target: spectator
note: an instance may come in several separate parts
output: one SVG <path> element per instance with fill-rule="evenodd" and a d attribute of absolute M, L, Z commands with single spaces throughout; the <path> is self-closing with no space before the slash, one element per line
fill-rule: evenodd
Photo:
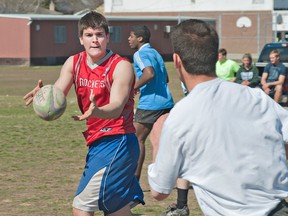
<path fill-rule="evenodd" d="M 239 69 L 239 67 L 238 63 L 230 59 L 227 59 L 227 50 L 223 48 L 218 50 L 218 60 L 216 64 L 216 73 L 218 77 L 224 80 L 230 81 L 234 82 L 236 79 L 236 74 Z"/>
<path fill-rule="evenodd" d="M 255 87 L 259 85 L 259 81 L 260 81 L 259 77 L 259 73 L 257 67 L 252 64 L 252 57 L 250 53 L 247 53 L 243 55 L 242 59 L 242 63 L 243 63 L 237 73 L 236 78 L 236 83 L 237 83 L 251 87 Z"/>
<path fill-rule="evenodd" d="M 280 62 L 280 53 L 276 49 L 271 51 L 269 56 L 270 60 L 270 61 L 265 67 L 262 75 L 261 82 L 262 89 L 263 89 L 265 93 L 274 98 L 275 102 L 279 103 L 281 96 L 282 96 L 283 86 L 286 76 L 286 69 L 284 64 Z"/>

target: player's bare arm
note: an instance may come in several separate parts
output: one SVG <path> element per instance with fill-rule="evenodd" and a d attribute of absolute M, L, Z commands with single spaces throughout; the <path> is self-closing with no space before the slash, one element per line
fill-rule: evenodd
<path fill-rule="evenodd" d="M 72 73 L 73 69 L 73 57 L 69 57 L 66 61 L 62 67 L 59 78 L 57 80 L 54 85 L 58 88 L 64 92 L 64 93 L 66 97 L 73 83 L 73 77 Z M 43 87 L 43 81 L 41 80 L 39 80 L 35 88 L 26 94 L 23 98 L 23 100 L 26 100 L 26 103 L 25 103 L 27 106 L 31 104 L 34 96 L 39 89 Z"/>
<path fill-rule="evenodd" d="M 155 72 L 154 74 L 154 70 L 153 67 L 146 67 L 145 69 L 144 67 L 143 73 L 141 77 L 135 84 L 134 88 L 135 92 L 138 92 L 140 88 L 146 84 L 151 80 L 153 79 Z"/>
<path fill-rule="evenodd" d="M 73 83 L 73 56 L 70 56 L 65 62 L 61 69 L 59 77 L 56 81 L 54 85 L 62 91 L 63 91 L 66 97 Z"/>
<path fill-rule="evenodd" d="M 279 75 L 279 77 L 277 81 L 275 81 L 274 85 L 283 85 L 285 82 L 286 77 L 283 75 Z"/>
<path fill-rule="evenodd" d="M 83 120 L 88 118 L 92 116 L 104 119 L 118 118 L 121 114 L 129 98 L 130 92 L 134 78 L 134 74 L 133 69 L 130 63 L 126 61 L 122 61 L 117 64 L 113 76 L 113 83 L 111 88 L 110 97 L 110 103 L 106 105 L 101 107 L 97 107 L 95 99 L 93 95 L 90 96 L 91 104 L 88 110 L 81 116 L 73 116 L 74 120 Z"/>
<path fill-rule="evenodd" d="M 264 90 L 269 87 L 267 82 L 266 81 L 268 77 L 268 73 L 267 72 L 263 72 L 261 79 L 261 82 L 263 90 Z"/>
<path fill-rule="evenodd" d="M 268 73 L 262 74 L 265 76 L 263 77 L 262 75 L 263 80 L 265 77 L 265 83 L 264 80 L 262 84 L 262 78 L 261 80 L 261 84 L 267 88 L 270 86 L 283 85 L 285 81 L 285 78 L 287 78 L 283 75 L 279 75 L 279 77 L 277 81 L 267 83 L 266 80 L 268 76 Z"/>

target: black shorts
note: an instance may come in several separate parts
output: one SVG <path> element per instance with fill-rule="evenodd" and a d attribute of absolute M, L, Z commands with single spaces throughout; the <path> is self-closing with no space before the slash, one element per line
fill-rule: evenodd
<path fill-rule="evenodd" d="M 272 91 L 274 91 L 276 86 L 277 85 L 272 85 L 268 87 L 270 88 L 269 89 Z M 258 85 L 261 87 L 262 90 L 263 85 L 261 84 Z"/>
<path fill-rule="evenodd" d="M 168 108 L 170 109 L 158 110 L 149 110 L 137 109 L 134 117 L 134 121 L 138 123 L 142 123 L 153 124 L 157 121 L 158 118 L 164 114 L 169 113 L 172 108 Z"/>

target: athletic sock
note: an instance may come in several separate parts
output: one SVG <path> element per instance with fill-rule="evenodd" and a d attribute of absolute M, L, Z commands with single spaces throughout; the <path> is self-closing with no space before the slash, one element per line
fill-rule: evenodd
<path fill-rule="evenodd" d="M 181 189 L 177 188 L 177 208 L 181 209 L 185 206 L 187 206 L 188 194 L 189 189 Z"/>

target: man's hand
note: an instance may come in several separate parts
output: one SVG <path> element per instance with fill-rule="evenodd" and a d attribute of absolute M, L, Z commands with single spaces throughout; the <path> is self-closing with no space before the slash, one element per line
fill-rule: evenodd
<path fill-rule="evenodd" d="M 269 83 L 266 83 L 262 85 L 263 90 L 269 89 L 269 85 L 270 87 Z"/>
<path fill-rule="evenodd" d="M 265 93 L 268 94 L 272 91 L 271 90 L 270 87 L 269 89 L 270 85 L 269 83 L 266 83 L 262 85 L 262 88 Z"/>
<path fill-rule="evenodd" d="M 89 118 L 95 114 L 95 113 L 98 109 L 97 105 L 96 107 L 96 101 L 94 93 L 93 95 L 93 90 L 91 90 L 90 97 L 90 101 L 91 101 L 90 105 L 88 109 L 83 115 L 79 116 L 72 116 L 72 118 L 76 121 L 81 121 L 85 120 Z"/>
<path fill-rule="evenodd" d="M 246 86 L 250 85 L 250 82 L 248 80 L 244 80 L 241 84 Z"/>
<path fill-rule="evenodd" d="M 140 93 L 140 89 L 138 88 L 134 88 L 134 96 Z"/>
<path fill-rule="evenodd" d="M 42 80 L 39 80 L 36 87 L 33 90 L 26 94 L 23 98 L 23 100 L 26 100 L 26 106 L 30 105 L 33 101 L 34 95 L 43 87 L 43 83 Z"/>

